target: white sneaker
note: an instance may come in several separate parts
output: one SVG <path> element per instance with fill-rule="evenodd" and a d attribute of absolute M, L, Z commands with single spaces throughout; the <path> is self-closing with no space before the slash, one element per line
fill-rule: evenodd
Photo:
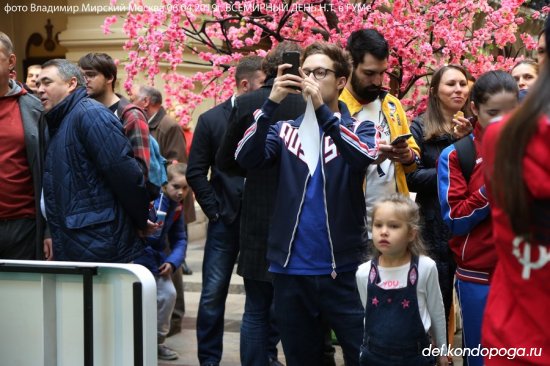
<path fill-rule="evenodd" d="M 162 360 L 175 360 L 179 358 L 179 355 L 173 350 L 164 344 L 159 344 L 158 347 L 158 358 Z"/>

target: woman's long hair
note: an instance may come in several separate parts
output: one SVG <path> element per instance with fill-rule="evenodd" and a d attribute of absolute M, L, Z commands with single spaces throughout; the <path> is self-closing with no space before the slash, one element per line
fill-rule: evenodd
<path fill-rule="evenodd" d="M 462 67 L 458 65 L 446 65 L 435 71 L 431 79 L 428 97 L 427 109 L 423 119 L 424 129 L 424 137 L 426 141 L 432 138 L 447 134 L 452 134 L 452 128 L 451 124 L 443 123 L 444 119 L 438 95 L 439 88 L 443 74 L 450 69 L 455 69 L 462 73 L 467 81 L 467 71 Z M 462 109 L 465 113 L 468 104 L 467 101 Z"/>
<path fill-rule="evenodd" d="M 542 67 L 541 72 L 535 84 L 530 88 L 526 98 L 521 105 L 513 114 L 502 129 L 501 134 L 496 146 L 496 154 L 493 177 L 491 182 L 497 203 L 504 209 L 511 223 L 513 231 L 518 235 L 526 236 L 529 232 L 529 226 L 531 219 L 530 208 L 531 204 L 524 180 L 523 169 L 523 160 L 527 144 L 537 130 L 540 116 L 549 111 L 550 91 L 550 60 L 546 60 Z M 548 17 L 545 28 L 547 49 L 550 37 L 550 19 Z"/>

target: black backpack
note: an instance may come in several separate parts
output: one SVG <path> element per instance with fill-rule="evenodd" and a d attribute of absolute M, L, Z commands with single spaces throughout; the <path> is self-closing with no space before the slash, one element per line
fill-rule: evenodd
<path fill-rule="evenodd" d="M 463 175 L 467 182 L 469 182 L 472 173 L 475 166 L 476 160 L 476 148 L 473 139 L 468 135 L 458 140 L 453 144 L 457 152 L 458 157 L 461 170 Z"/>

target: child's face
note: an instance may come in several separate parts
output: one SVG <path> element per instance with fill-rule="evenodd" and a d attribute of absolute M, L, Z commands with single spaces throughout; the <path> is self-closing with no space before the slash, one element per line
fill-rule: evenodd
<path fill-rule="evenodd" d="M 375 247 L 379 250 L 382 255 L 397 257 L 404 255 L 407 251 L 408 245 L 414 238 L 415 232 L 409 229 L 409 226 L 402 214 L 396 211 L 394 203 L 389 202 L 385 202 L 379 205 L 375 212 L 373 221 L 372 236 Z"/>
<path fill-rule="evenodd" d="M 189 188 L 185 175 L 175 174 L 167 183 L 164 189 L 165 194 L 173 201 L 177 202 L 181 202 L 188 192 Z"/>

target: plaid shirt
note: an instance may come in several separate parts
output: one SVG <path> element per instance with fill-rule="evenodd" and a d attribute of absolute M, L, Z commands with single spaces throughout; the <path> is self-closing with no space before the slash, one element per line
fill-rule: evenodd
<path fill-rule="evenodd" d="M 134 157 L 140 165 L 146 178 L 148 177 L 150 158 L 149 135 L 149 127 L 144 113 L 136 106 L 132 104 L 126 104 L 119 117 L 122 122 L 125 134 L 129 140 L 134 152 Z"/>

